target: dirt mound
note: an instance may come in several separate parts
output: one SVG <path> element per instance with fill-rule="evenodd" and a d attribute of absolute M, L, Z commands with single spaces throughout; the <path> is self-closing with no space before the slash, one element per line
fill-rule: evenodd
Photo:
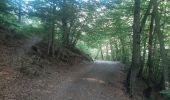
<path fill-rule="evenodd" d="M 73 65 L 78 64 L 83 62 L 88 63 L 93 61 L 91 57 L 83 52 L 76 48 L 67 48 L 60 46 L 58 46 L 55 50 L 55 56 L 53 57 L 49 56 L 48 53 L 48 44 L 43 40 L 39 42 L 35 44 L 34 43 L 31 47 L 30 44 L 27 49 L 28 52 L 24 54 L 23 55 L 25 56 L 21 56 L 18 62 L 20 67 L 19 69 L 21 73 L 22 73 L 27 76 L 31 77 L 42 76 L 44 73 L 44 65 L 53 64 L 58 65 L 56 66 L 69 65 Z M 26 44 L 28 44 L 27 41 Z M 20 52 L 22 52 L 21 50 Z"/>
<path fill-rule="evenodd" d="M 90 62 L 94 61 L 93 60 L 91 57 L 80 50 L 76 48 L 68 48 L 61 46 L 56 46 L 55 52 L 55 56 L 53 57 L 49 57 L 47 51 L 48 53 L 48 44 L 44 41 L 43 41 L 39 43 L 35 45 L 34 45 L 30 48 L 32 48 L 32 53 L 37 55 L 44 59 L 45 58 L 46 60 L 46 58 L 53 62 L 57 62 L 60 63 L 58 62 L 65 64 L 73 65 L 79 63 L 83 61 Z"/>
<path fill-rule="evenodd" d="M 55 52 L 55 54 L 59 60 L 60 60 L 69 64 L 73 64 L 78 63 L 82 61 L 88 61 L 89 62 L 93 61 L 91 57 L 83 52 L 76 48 L 72 48 L 58 47 L 58 48 Z"/>
<path fill-rule="evenodd" d="M 15 28 L 13 27 L 8 26 L 10 27 L 4 27 L 0 26 L 0 42 L 2 43 L 3 42 L 12 41 L 12 40 L 17 38 L 17 33 Z"/>

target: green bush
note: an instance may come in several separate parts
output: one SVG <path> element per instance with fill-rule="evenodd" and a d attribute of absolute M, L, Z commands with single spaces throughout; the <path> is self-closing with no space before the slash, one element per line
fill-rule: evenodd
<path fill-rule="evenodd" d="M 159 93 L 161 93 L 167 97 L 170 98 L 170 89 L 168 90 L 163 90 Z"/>

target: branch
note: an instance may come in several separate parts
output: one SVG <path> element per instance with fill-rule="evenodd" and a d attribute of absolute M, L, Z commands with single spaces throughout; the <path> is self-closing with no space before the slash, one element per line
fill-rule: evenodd
<path fill-rule="evenodd" d="M 141 33 L 143 29 L 146 22 L 147 18 L 150 13 L 150 8 L 151 10 L 152 5 L 151 1 L 150 1 L 147 9 L 143 18 L 141 22 L 140 30 L 140 34 Z"/>

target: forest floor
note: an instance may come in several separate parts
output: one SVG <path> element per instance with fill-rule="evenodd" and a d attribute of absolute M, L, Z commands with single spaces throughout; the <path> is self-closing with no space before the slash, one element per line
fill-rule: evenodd
<path fill-rule="evenodd" d="M 46 73 L 47 74 L 42 77 L 30 79 L 21 75 L 14 79 L 14 71 L 7 69 L 8 73 L 4 71 L 5 72 L 1 71 L 1 79 L 4 74 L 6 80 L 8 80 L 8 84 L 4 84 L 4 87 L 2 93 L 0 97 L 3 100 L 129 100 L 128 97 L 129 96 L 125 93 L 125 89 L 123 85 L 123 81 L 125 80 L 125 75 L 122 71 L 123 66 L 119 63 L 115 62 L 104 62 L 98 61 L 92 64 L 82 64 L 75 66 L 69 67 L 71 66 L 64 66 L 60 67 L 52 66 L 48 66 L 48 68 L 46 68 Z M 9 74 L 9 73 L 13 73 L 13 74 Z M 16 76 L 16 71 L 15 74 Z"/>
<path fill-rule="evenodd" d="M 126 94 L 126 90 L 123 82 L 125 81 L 126 75 L 123 71 L 124 67 L 121 63 L 117 62 L 101 61 L 95 61 L 94 63 L 90 63 L 84 62 L 73 66 L 56 64 L 57 63 L 50 63 L 45 60 L 38 62 L 44 67 L 41 69 L 37 69 L 41 71 L 40 75 L 36 77 L 29 77 L 21 72 L 20 69 L 21 66 L 26 66 L 28 63 L 28 67 L 37 66 L 36 63 L 32 65 L 32 61 L 37 60 L 26 54 L 32 46 L 41 40 L 41 39 L 35 37 L 31 39 L 18 41 L 7 43 L 0 41 L 0 54 L 1 52 L 0 59 L 0 100 L 129 100 L 128 94 Z"/>
<path fill-rule="evenodd" d="M 55 59 L 51 60 L 51 59 L 42 58 L 37 55 L 36 52 L 32 51 L 32 46 L 34 46 L 38 43 L 40 43 L 42 39 L 37 37 L 33 37 L 22 39 L 15 39 L 7 40 L 0 35 L 0 100 L 130 100 L 129 96 L 126 92 L 125 83 L 126 78 L 126 74 L 124 71 L 124 65 L 118 62 L 104 61 L 100 61 L 90 62 L 79 59 L 76 64 L 72 65 L 66 64 L 65 62 L 61 62 Z M 141 81 L 138 85 L 138 100 L 143 100 L 142 91 L 145 87 Z M 164 100 L 162 99 L 152 99 L 155 100 Z"/>

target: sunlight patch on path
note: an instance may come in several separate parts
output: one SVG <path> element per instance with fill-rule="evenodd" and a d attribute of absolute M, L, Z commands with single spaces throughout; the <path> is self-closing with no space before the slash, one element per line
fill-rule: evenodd
<path fill-rule="evenodd" d="M 102 84 L 104 84 L 106 83 L 102 80 L 101 80 L 94 78 L 82 78 L 82 80 L 85 80 L 90 82 L 94 82 Z"/>
<path fill-rule="evenodd" d="M 99 64 L 119 64 L 121 62 L 117 61 L 109 61 L 99 60 L 95 60 L 94 63 Z"/>

